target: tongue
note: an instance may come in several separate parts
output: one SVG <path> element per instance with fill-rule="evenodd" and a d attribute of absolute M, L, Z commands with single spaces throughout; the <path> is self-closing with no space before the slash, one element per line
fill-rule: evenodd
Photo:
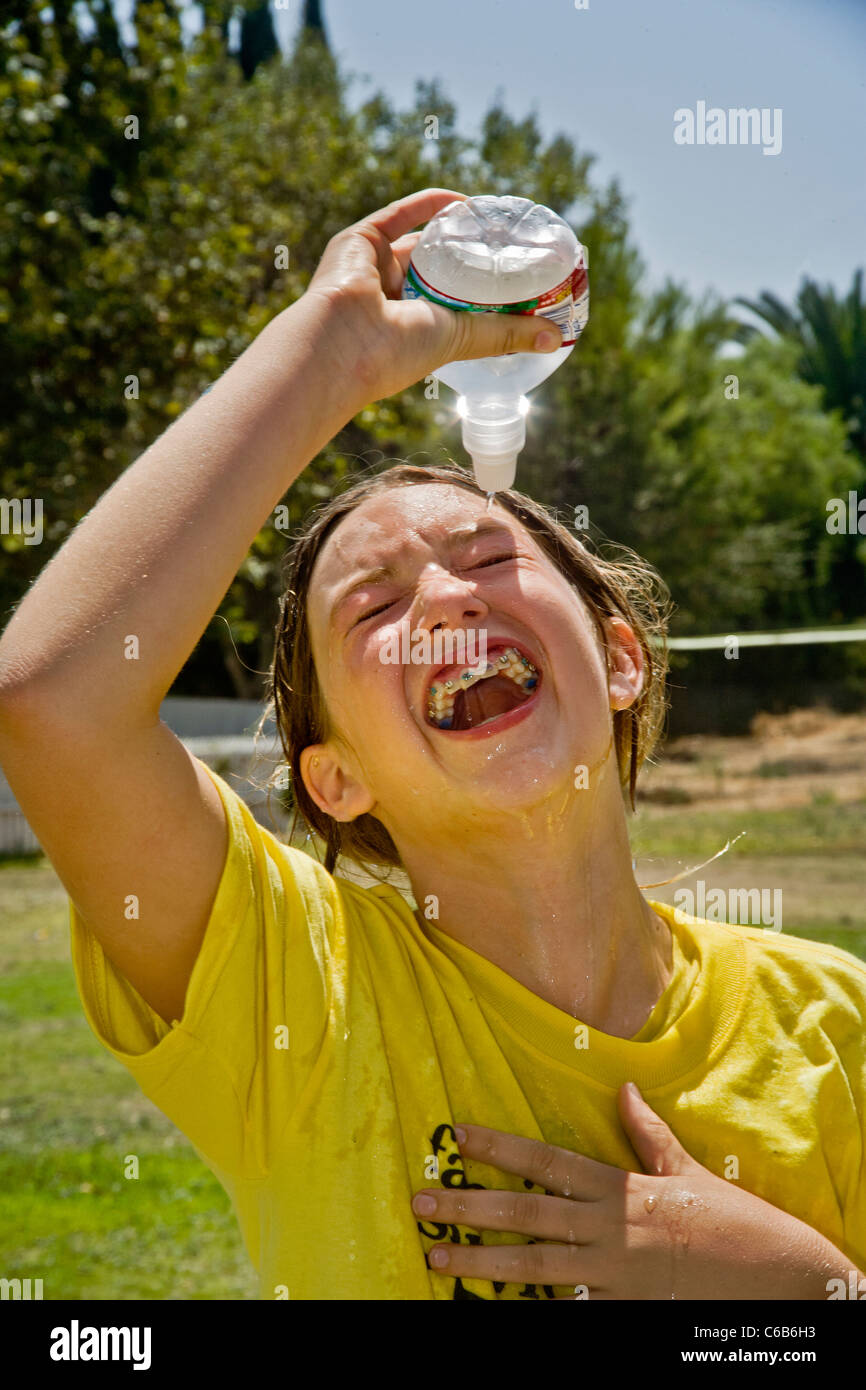
<path fill-rule="evenodd" d="M 459 691 L 455 699 L 453 717 L 452 730 L 462 730 L 476 726 L 516 708 L 530 697 L 531 691 L 523 692 L 508 676 L 496 675 L 480 681 L 467 689 Z"/>

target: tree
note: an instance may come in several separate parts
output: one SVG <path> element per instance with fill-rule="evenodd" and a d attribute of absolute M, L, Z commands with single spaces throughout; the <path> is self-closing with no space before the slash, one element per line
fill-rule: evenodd
<path fill-rule="evenodd" d="M 421 87 L 415 109 L 396 116 L 381 97 L 350 114 L 332 56 L 320 39 L 302 30 L 288 62 L 265 64 L 248 84 L 225 49 L 218 5 L 211 25 L 185 47 L 175 6 L 167 3 L 138 4 L 132 35 L 103 43 L 94 28 L 59 25 L 43 12 L 1 32 L 7 71 L 0 92 L 7 114 L 2 158 L 18 182 L 0 208 L 0 351 L 9 365 L 0 397 L 5 495 L 46 499 L 45 546 L 28 546 L 20 535 L 1 536 L 0 606 L 7 614 L 54 549 L 121 471 L 226 368 L 274 313 L 302 294 L 330 236 L 369 211 L 432 181 L 461 183 L 465 144 L 452 131 L 453 113 L 434 86 Z M 211 672 L 216 651 L 236 694 L 257 695 L 261 682 L 243 663 L 261 672 L 269 659 L 284 533 L 265 526 L 224 603 L 191 668 Z M 429 407 L 421 391 L 369 406 L 328 447 L 286 498 L 290 528 L 364 456 L 386 460 L 405 451 L 429 426 Z M 98 207 L 91 198 L 90 169 L 100 159 L 111 175 Z M 441 118 L 437 150 L 424 140 L 424 118 L 434 102 Z M 213 691 L 220 685 L 202 673 L 202 685 Z"/>
<path fill-rule="evenodd" d="M 866 302 L 863 297 L 863 269 L 858 269 L 854 274 L 850 291 L 844 298 L 838 297 L 831 285 L 821 289 L 815 282 L 804 277 L 792 311 L 770 292 L 763 292 L 755 302 L 741 297 L 735 302 L 752 312 L 779 336 L 793 342 L 799 348 L 795 367 L 802 379 L 821 388 L 826 409 L 839 410 L 846 423 L 851 444 L 866 464 Z M 739 330 L 742 341 L 748 341 L 760 330 L 744 322 Z"/>
<path fill-rule="evenodd" d="M 850 473 L 842 431 L 820 408 L 817 391 L 793 380 L 790 359 L 770 343 L 746 348 L 739 401 L 724 399 L 722 349 L 731 332 L 730 315 L 718 301 L 695 305 L 674 285 L 649 294 L 619 187 L 593 185 L 592 159 L 563 134 L 543 139 L 534 113 L 516 120 L 497 98 L 476 141 L 460 134 L 455 106 L 436 80 L 417 83 L 414 104 L 399 112 L 381 91 L 350 110 L 345 77 L 315 29 L 301 27 L 291 55 L 260 64 L 249 82 L 224 43 L 225 2 L 210 0 L 203 32 L 185 41 L 174 0 L 139 3 L 123 36 L 102 0 L 87 0 L 90 25 L 71 20 L 72 6 L 33 7 L 0 32 L 0 103 L 6 116 L 0 153 L 8 190 L 0 206 L 0 354 L 8 365 L 0 391 L 1 495 L 46 499 L 45 545 L 29 547 L 19 535 L 0 535 L 0 610 L 4 618 L 48 557 L 118 474 L 225 370 L 274 314 L 302 294 L 331 235 L 409 190 L 435 184 L 481 193 L 516 193 L 550 205 L 577 226 L 590 252 L 591 322 L 567 363 L 536 395 L 517 484 L 566 510 L 587 503 L 594 528 L 645 551 L 660 566 L 681 606 L 680 631 L 807 611 L 810 550 L 824 554 L 814 520 Z M 175 689 L 257 696 L 270 657 L 286 534 L 274 518 L 262 528 L 211 626 Z M 431 401 L 423 383 L 365 409 L 325 448 L 284 498 L 288 531 L 361 462 L 385 465 L 399 456 L 463 457 L 450 393 Z"/>
<path fill-rule="evenodd" d="M 268 0 L 253 5 L 243 13 L 241 20 L 241 30 L 239 60 L 244 77 L 249 81 L 262 63 L 269 61 L 279 54 L 279 49 L 271 15 Z"/>
<path fill-rule="evenodd" d="M 778 339 L 793 345 L 792 367 L 802 380 L 820 389 L 824 408 L 838 413 L 845 426 L 850 444 L 861 464 L 848 478 L 848 488 L 856 492 L 866 481 L 866 304 L 863 297 L 863 270 L 856 270 L 848 295 L 841 299 L 829 285 L 822 290 L 815 282 L 804 277 L 792 311 L 770 292 L 763 292 L 756 301 L 739 298 L 736 302 L 756 315 Z M 866 611 L 866 542 L 858 533 L 835 536 L 832 558 L 825 566 L 825 588 L 838 619 L 859 619 Z M 755 326 L 741 322 L 738 333 L 740 340 L 750 343 L 760 332 Z M 846 490 L 841 483 L 828 496 L 838 496 Z"/>

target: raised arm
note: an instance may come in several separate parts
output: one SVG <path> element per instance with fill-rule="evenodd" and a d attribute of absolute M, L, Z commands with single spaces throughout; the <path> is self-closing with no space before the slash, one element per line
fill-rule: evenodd
<path fill-rule="evenodd" d="M 307 463 L 363 405 L 406 387 L 449 360 L 530 348 L 540 327 L 537 320 L 457 314 L 427 302 L 398 300 L 415 228 L 460 194 L 427 189 L 397 202 L 333 237 L 305 295 L 274 318 L 231 368 L 118 479 L 69 537 L 19 605 L 0 640 L 0 760 L 20 805 L 81 913 L 114 963 L 166 1021 L 181 1017 L 187 985 L 207 924 L 227 848 L 224 812 L 214 785 L 159 718 L 159 706 L 222 599 L 261 525 Z M 130 893 L 139 898 L 139 920 L 127 920 L 123 907 Z"/>

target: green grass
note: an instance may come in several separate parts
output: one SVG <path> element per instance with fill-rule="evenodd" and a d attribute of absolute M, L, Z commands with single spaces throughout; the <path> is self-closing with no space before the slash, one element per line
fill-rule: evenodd
<path fill-rule="evenodd" d="M 748 832 L 735 846 L 739 856 L 813 854 L 831 850 L 835 853 L 862 854 L 866 839 L 866 801 L 835 803 L 816 796 L 811 805 L 774 811 L 742 811 L 704 812 L 669 810 L 653 806 L 641 806 L 631 822 L 631 842 L 635 853 L 667 857 L 686 856 L 696 860 L 713 854 L 742 831 Z"/>
<path fill-rule="evenodd" d="M 816 941 L 842 949 L 866 961 L 866 929 L 860 929 L 841 931 L 826 928 L 822 925 L 807 925 L 790 929 L 790 934 L 809 940 Z"/>
<path fill-rule="evenodd" d="M 223 1191 L 193 1152 L 159 1152 L 153 1132 L 141 1131 L 116 1145 L 103 1140 L 87 1148 L 45 1144 L 38 1154 L 0 1153 L 0 1226 L 3 1230 L 2 1265 L 7 1277 L 42 1277 L 45 1299 L 246 1299 L 256 1297 L 254 1280 L 237 1233 L 235 1220 Z M 138 1154 L 140 1178 L 124 1177 L 124 1148 Z M 32 1141 L 40 1132 L 39 1115 L 31 1115 L 28 1130 Z"/>
<path fill-rule="evenodd" d="M 646 862 L 647 872 L 638 874 L 638 882 L 650 882 L 667 875 L 651 871 L 661 861 L 682 868 L 700 865 L 745 831 L 744 835 L 701 876 L 723 879 L 733 874 L 741 887 L 759 883 L 782 888 L 785 901 L 784 933 L 836 946 L 866 960 L 866 901 L 863 850 L 866 839 L 866 801 L 838 803 L 827 795 L 817 794 L 810 805 L 773 811 L 698 812 L 644 805 L 630 821 L 630 836 L 635 859 Z M 648 890 L 647 896 L 671 903 L 675 884 L 666 889 Z M 692 878 L 682 882 L 691 887 Z"/>
<path fill-rule="evenodd" d="M 42 1278 L 45 1299 L 255 1299 L 256 1284 L 228 1197 L 182 1134 L 144 1097 L 131 1077 L 100 1047 L 84 1018 L 68 957 L 68 915 L 63 890 L 45 860 L 0 865 L 0 900 L 3 904 L 0 958 L 0 1271 L 5 1277 Z M 139 1178 L 125 1177 L 129 1154 L 138 1157 Z"/>
<path fill-rule="evenodd" d="M 0 862 L 0 1272 L 6 1278 L 42 1278 L 46 1299 L 253 1299 L 257 1288 L 227 1196 L 184 1137 L 143 1095 L 132 1079 L 97 1043 L 83 1015 L 69 960 L 67 899 L 45 857 Z M 645 805 L 631 822 L 635 854 L 696 865 L 745 828 L 748 833 L 730 853 L 742 859 L 746 883 L 749 859 L 765 857 L 785 887 L 785 932 L 827 942 L 866 959 L 866 897 L 862 892 L 866 805 L 815 802 L 809 807 L 778 812 L 702 813 Z M 139 1179 L 123 1176 L 128 1154 L 139 1158 Z M 799 899 L 791 885 L 799 875 Z"/>

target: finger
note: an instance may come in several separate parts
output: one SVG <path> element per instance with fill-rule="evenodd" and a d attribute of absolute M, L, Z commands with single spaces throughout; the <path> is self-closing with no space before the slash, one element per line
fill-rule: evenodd
<path fill-rule="evenodd" d="M 465 1245 L 456 1243 L 432 1246 L 428 1258 L 432 1257 L 435 1251 L 444 1251 L 448 1262 L 441 1265 L 430 1259 L 430 1266 L 437 1272 L 456 1277 L 486 1279 L 494 1282 L 539 1284 L 572 1288 L 576 1285 L 586 1285 L 591 1291 L 596 1282 L 594 1267 L 598 1262 L 592 1249 L 583 1250 L 573 1245 L 560 1245 L 546 1242 L 537 1244 Z"/>
<path fill-rule="evenodd" d="M 457 1190 L 425 1189 L 416 1195 L 413 1210 L 426 1221 L 467 1226 L 476 1230 L 499 1230 L 569 1243 L 584 1244 L 597 1239 L 600 1233 L 600 1213 L 596 1202 L 584 1202 L 539 1194 L 496 1190 Z M 435 1210 L 421 1212 L 416 1205 L 417 1196 L 436 1200 Z"/>
<path fill-rule="evenodd" d="M 412 252 L 422 234 L 421 230 L 404 235 L 392 244 L 380 241 L 377 248 L 377 257 L 382 281 L 386 296 L 391 299 L 401 299 L 403 286 Z M 378 247 L 387 253 L 382 258 L 378 256 Z M 387 263 L 383 270 L 382 259 Z"/>
<path fill-rule="evenodd" d="M 358 228 L 367 224 L 379 229 L 391 243 L 426 221 L 454 201 L 466 201 L 467 195 L 451 190 L 436 188 L 429 188 L 414 193 L 391 203 L 355 224 Z"/>
<path fill-rule="evenodd" d="M 398 298 L 408 263 L 398 272 L 394 259 L 394 244 L 404 245 L 406 236 L 421 222 L 425 221 L 453 201 L 465 201 L 468 195 L 445 189 L 426 189 L 394 202 L 342 230 L 332 240 L 335 255 L 338 247 L 340 259 L 347 271 L 352 268 L 359 272 L 370 265 L 371 253 L 387 297 Z M 319 269 L 327 263 L 327 250 Z"/>
<path fill-rule="evenodd" d="M 466 1139 L 458 1145 L 463 1158 L 475 1159 L 492 1167 L 527 1178 L 556 1195 L 584 1201 L 594 1201 L 610 1193 L 627 1175 L 621 1170 L 545 1142 L 506 1133 L 483 1126 L 468 1124 L 461 1121 L 459 1126 L 466 1132 Z"/>
<path fill-rule="evenodd" d="M 541 316 L 528 314 L 462 311 L 445 310 L 452 318 L 447 362 L 499 356 L 517 352 L 555 351 L 562 346 L 562 336 L 559 329 Z M 543 334 L 546 341 L 543 345 L 539 341 Z"/>
<path fill-rule="evenodd" d="M 353 229 L 372 245 L 375 253 L 377 266 L 387 298 L 399 298 L 404 268 L 398 286 L 393 256 L 394 243 L 401 241 L 411 229 L 426 221 L 454 201 L 466 201 L 466 195 L 444 189 L 425 189 L 394 202 L 355 223 Z"/>
<path fill-rule="evenodd" d="M 415 247 L 422 234 L 421 230 L 404 235 L 391 245 L 392 253 L 400 265 L 403 276 L 407 274 L 410 257 Z"/>
<path fill-rule="evenodd" d="M 626 1083 L 620 1089 L 617 1100 L 621 1121 L 634 1150 L 646 1172 L 659 1176 L 683 1174 L 695 1162 L 679 1142 L 668 1125 L 645 1101 L 634 1083 Z"/>

